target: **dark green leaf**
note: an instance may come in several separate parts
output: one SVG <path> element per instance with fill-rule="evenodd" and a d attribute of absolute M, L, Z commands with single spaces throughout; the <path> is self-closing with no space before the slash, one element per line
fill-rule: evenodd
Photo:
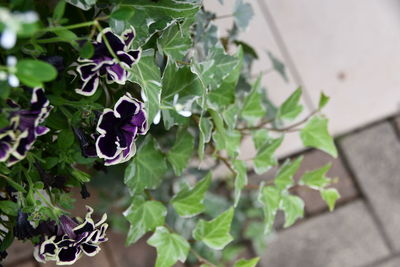
<path fill-rule="evenodd" d="M 132 7 L 126 6 L 122 6 L 115 10 L 111 13 L 110 17 L 117 20 L 128 20 L 134 15 L 135 11 Z"/>
<path fill-rule="evenodd" d="M 0 201 L 0 210 L 6 214 L 12 216 L 17 216 L 18 212 L 18 205 L 17 203 L 10 200 L 4 200 Z"/>
<path fill-rule="evenodd" d="M 80 50 L 80 57 L 85 58 L 91 58 L 93 56 L 94 52 L 94 48 L 91 42 L 87 41 L 89 42 L 85 42 L 85 43 Z"/>
<path fill-rule="evenodd" d="M 182 30 L 180 25 L 177 22 L 171 26 L 166 30 L 162 33 L 161 37 L 157 39 L 157 43 L 160 50 L 171 58 L 175 60 L 182 60 L 187 53 L 189 48 L 191 48 L 192 44 L 192 40 L 187 30 Z"/>
<path fill-rule="evenodd" d="M 57 143 L 58 148 L 59 148 L 62 150 L 69 149 L 67 148 L 71 147 L 74 142 L 75 138 L 74 133 L 69 129 L 65 129 L 60 132 L 58 136 Z"/>
<path fill-rule="evenodd" d="M 168 151 L 167 156 L 168 160 L 172 166 L 176 175 L 179 176 L 183 173 L 182 172 L 186 167 L 192 155 L 194 146 L 194 137 L 189 133 L 187 129 L 181 129 L 177 134 L 175 143 L 172 148 Z"/>
<path fill-rule="evenodd" d="M 59 20 L 63 17 L 65 9 L 66 3 L 64 0 L 60 0 L 57 4 L 55 8 L 54 9 L 53 15 L 53 19 L 58 21 Z"/>

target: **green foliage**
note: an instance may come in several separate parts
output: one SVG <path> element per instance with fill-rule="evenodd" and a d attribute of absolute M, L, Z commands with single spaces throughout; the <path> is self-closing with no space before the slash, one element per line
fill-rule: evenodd
<path fill-rule="evenodd" d="M 193 232 L 193 236 L 196 240 L 204 242 L 208 247 L 218 250 L 222 249 L 229 243 L 233 240 L 233 237 L 229 234 L 234 213 L 234 208 L 230 208 L 224 212 L 214 219 L 210 221 L 206 221 L 202 219 L 199 220 Z"/>
<path fill-rule="evenodd" d="M 235 267 L 255 267 L 259 261 L 260 260 L 257 256 L 256 258 L 248 259 L 249 260 L 243 259 L 241 259 L 236 262 L 234 266 Z"/>
<path fill-rule="evenodd" d="M 320 191 L 322 199 L 326 202 L 328 206 L 330 211 L 331 211 L 334 209 L 336 201 L 340 198 L 340 195 L 338 191 L 334 188 L 330 188 L 328 189 L 324 189 Z"/>
<path fill-rule="evenodd" d="M 37 60 L 28 59 L 24 59 L 17 62 L 16 68 L 16 74 L 19 80 L 28 86 L 33 87 L 43 87 L 43 82 L 47 82 L 52 80 L 56 78 L 57 72 L 55 68 L 51 65 L 45 62 Z"/>
<path fill-rule="evenodd" d="M 292 120 L 296 118 L 303 110 L 303 106 L 299 103 L 302 93 L 302 92 L 301 88 L 298 88 L 289 98 L 285 100 L 285 101 L 279 108 L 278 113 L 278 117 L 282 118 L 283 119 Z"/>
<path fill-rule="evenodd" d="M 320 116 L 315 116 L 310 119 L 306 125 L 301 131 L 300 135 L 304 145 L 312 147 L 317 148 L 333 156 L 333 157 L 337 157 L 337 151 L 333 139 L 328 132 L 328 119 L 324 118 Z"/>
<path fill-rule="evenodd" d="M 283 140 L 283 136 L 275 139 L 269 140 L 258 149 L 257 150 L 257 154 L 253 161 L 254 163 L 254 169 L 257 174 L 261 174 L 266 172 L 268 170 L 273 166 L 277 165 L 277 161 L 274 155 L 274 153 L 276 150 L 281 144 Z"/>
<path fill-rule="evenodd" d="M 134 243 L 139 239 L 146 233 L 154 230 L 157 226 L 163 226 L 167 212 L 166 208 L 159 202 L 155 201 L 145 201 L 139 197 L 135 198 L 132 204 L 124 213 L 124 215 L 130 224 L 130 228 L 128 233 L 127 242 L 128 245 Z"/>
<path fill-rule="evenodd" d="M 311 171 L 306 172 L 301 178 L 299 182 L 299 184 L 305 185 L 311 188 L 318 190 L 330 184 L 330 179 L 329 179 L 325 176 L 331 167 L 331 164 L 326 164 L 326 165 L 318 169 Z"/>
<path fill-rule="evenodd" d="M 172 204 L 178 214 L 183 217 L 192 217 L 204 211 L 205 210 L 204 201 L 205 194 L 208 189 L 211 183 L 211 174 L 209 174 L 200 181 L 191 189 L 185 184 L 183 185 L 181 190 L 176 194 L 172 200 Z"/>
<path fill-rule="evenodd" d="M 183 129 L 179 131 L 176 137 L 176 141 L 172 148 L 167 152 L 167 158 L 174 170 L 176 175 L 180 176 L 187 165 L 189 160 L 190 160 L 193 152 L 194 144 L 194 137 L 189 133 L 187 129 Z"/>
<path fill-rule="evenodd" d="M 161 226 L 157 228 L 153 235 L 152 235 L 148 241 L 149 245 L 156 247 L 157 251 L 156 267 L 169 267 L 173 265 L 178 261 L 185 262 L 186 259 L 189 252 L 190 246 L 188 242 L 182 237 L 176 234 L 169 232 L 166 228 Z"/>
<path fill-rule="evenodd" d="M 260 75 L 255 83 L 254 83 L 250 92 L 246 97 L 244 101 L 243 107 L 241 111 L 241 116 L 247 121 L 251 124 L 255 124 L 258 120 L 265 116 L 266 112 L 266 109 L 262 102 L 261 85 L 261 77 Z"/>

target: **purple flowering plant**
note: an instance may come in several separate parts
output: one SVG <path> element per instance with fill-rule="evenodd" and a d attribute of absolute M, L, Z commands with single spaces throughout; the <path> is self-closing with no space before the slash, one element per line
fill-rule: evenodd
<path fill-rule="evenodd" d="M 287 132 L 298 132 L 305 146 L 314 147 L 336 157 L 337 153 L 332 137 L 327 133 L 327 120 L 320 112 L 330 98 L 322 94 L 318 108 L 310 114 L 304 114 L 301 102 L 301 88 L 296 90 L 282 103 L 272 104 L 261 81 L 265 76 L 279 74 L 287 80 L 284 65 L 269 52 L 269 63 L 273 71 L 252 69 L 259 52 L 240 39 L 240 33 L 248 27 L 253 12 L 249 3 L 237 0 L 232 15 L 233 26 L 226 36 L 219 36 L 216 25 L 220 17 L 205 10 L 202 0 L 128 0 L 118 1 L 68 0 L 36 1 L 12 1 L 0 9 L 0 260 L 12 265 L 6 256 L 15 239 L 32 244 L 34 258 L 41 263 L 52 262 L 58 265 L 72 265 L 84 257 L 92 257 L 100 253 L 109 237 L 107 227 L 126 234 L 126 245 L 144 241 L 158 251 L 153 266 L 170 267 L 179 261 L 187 266 L 233 266 L 256 265 L 259 258 L 240 259 L 240 253 L 232 253 L 235 249 L 263 253 L 266 237 L 272 232 L 276 213 L 280 210 L 285 213 L 285 227 L 292 225 L 304 215 L 304 201 L 291 190 L 298 185 L 319 191 L 331 210 L 339 195 L 325 176 L 326 166 L 294 182 L 293 177 L 301 164 L 302 156 L 279 165 L 275 155 Z M 273 172 L 275 180 L 263 181 L 248 179 L 247 173 L 262 175 Z M 86 215 L 76 214 L 75 208 L 86 207 Z"/>

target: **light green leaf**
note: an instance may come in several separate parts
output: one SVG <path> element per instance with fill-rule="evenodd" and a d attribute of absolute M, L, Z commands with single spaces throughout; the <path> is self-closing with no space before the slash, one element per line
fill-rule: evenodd
<path fill-rule="evenodd" d="M 160 202 L 156 201 L 144 201 L 141 199 L 136 199 L 133 203 L 124 213 L 124 215 L 129 222 L 130 223 L 130 227 L 127 238 L 127 244 L 129 245 L 134 243 L 142 237 L 146 233 L 154 230 L 158 226 L 160 226 L 164 224 L 167 211 L 165 207 Z"/>
<path fill-rule="evenodd" d="M 172 204 L 178 214 L 183 217 L 192 217 L 204 211 L 205 207 L 203 203 L 205 194 L 209 187 L 211 183 L 211 172 L 207 176 L 200 181 L 191 189 L 188 188 L 188 186 L 184 186 L 180 192 L 172 199 Z"/>
<path fill-rule="evenodd" d="M 236 207 L 239 201 L 241 193 L 241 190 L 246 186 L 248 181 L 247 176 L 247 167 L 245 162 L 241 160 L 234 160 L 233 163 L 233 168 L 236 173 L 235 182 L 234 181 L 235 190 L 234 194 L 235 198 L 235 207 Z"/>
<path fill-rule="evenodd" d="M 189 34 L 190 32 L 186 30 L 181 29 L 181 26 L 176 22 L 163 32 L 161 36 L 157 39 L 157 43 L 160 50 L 171 58 L 175 60 L 182 60 L 185 56 L 189 49 L 192 45 L 192 40 Z"/>
<path fill-rule="evenodd" d="M 303 157 L 298 157 L 295 161 L 291 162 L 289 159 L 282 165 L 277 174 L 274 181 L 275 185 L 281 190 L 286 189 L 293 185 L 294 181 L 293 182 L 293 177 L 299 168 L 303 159 Z"/>
<path fill-rule="evenodd" d="M 255 267 L 259 261 L 261 259 L 258 257 L 250 259 L 247 260 L 245 259 L 241 259 L 236 262 L 234 266 L 235 267 Z"/>
<path fill-rule="evenodd" d="M 119 20 L 128 20 L 133 16 L 135 12 L 133 8 L 132 7 L 124 6 L 122 7 L 120 7 L 112 12 L 110 16 L 111 18 Z"/>
<path fill-rule="evenodd" d="M 270 141 L 271 139 L 268 133 L 268 130 L 264 129 L 258 129 L 260 130 L 253 131 L 252 134 L 253 144 L 254 142 L 255 147 L 257 150 Z"/>
<path fill-rule="evenodd" d="M 168 151 L 167 156 L 168 160 L 172 166 L 176 175 L 179 176 L 183 173 L 182 172 L 186 167 L 192 155 L 194 146 L 194 137 L 189 133 L 187 129 L 181 129 L 177 134 L 175 143 L 172 148 Z"/>
<path fill-rule="evenodd" d="M 190 67 L 186 66 L 179 67 L 169 58 L 162 79 L 162 100 L 167 101 L 171 103 L 175 95 L 178 94 L 180 100 L 192 101 L 197 98 L 203 95 L 203 89 L 198 76 L 191 71 Z"/>
<path fill-rule="evenodd" d="M 254 124 L 260 119 L 266 115 L 266 109 L 263 104 L 262 102 L 261 85 L 261 76 L 259 76 L 255 83 L 254 83 L 250 92 L 246 97 L 244 100 L 243 109 L 242 107 L 241 115 L 245 120 L 251 124 Z"/>
<path fill-rule="evenodd" d="M 300 136 L 304 145 L 316 148 L 326 152 L 336 158 L 337 156 L 337 150 L 332 137 L 328 134 L 328 119 L 324 118 L 320 116 L 313 116 L 308 122 L 304 128 L 300 131 Z"/>
<path fill-rule="evenodd" d="M 319 103 L 319 109 L 320 109 L 324 108 L 329 101 L 330 99 L 330 97 L 326 96 L 322 91 L 321 93 Z"/>
<path fill-rule="evenodd" d="M 261 174 L 267 171 L 271 167 L 276 165 L 277 161 L 274 155 L 274 153 L 276 150 L 281 144 L 283 140 L 283 135 L 282 137 L 275 139 L 274 139 L 260 147 L 257 151 L 256 157 L 253 160 L 256 174 Z"/>
<path fill-rule="evenodd" d="M 234 209 L 231 207 L 217 217 L 210 221 L 207 221 L 200 219 L 197 224 L 193 231 L 193 235 L 194 239 L 204 242 L 207 246 L 213 249 L 218 250 L 222 249 L 229 243 L 234 239 L 230 234 L 230 229 L 234 213 Z"/>
<path fill-rule="evenodd" d="M 318 169 L 312 171 L 308 171 L 304 173 L 299 182 L 299 184 L 304 185 L 305 185 L 316 190 L 320 190 L 330 184 L 330 178 L 329 180 L 326 176 L 327 171 L 328 172 L 331 167 L 331 163 L 329 163 Z"/>
<path fill-rule="evenodd" d="M 277 58 L 270 52 L 268 52 L 268 56 L 270 59 L 272 64 L 272 68 L 280 74 L 283 79 L 287 82 L 288 81 L 288 77 L 286 71 L 285 65 Z"/>
<path fill-rule="evenodd" d="M 326 202 L 328 206 L 330 211 L 333 211 L 336 202 L 340 197 L 340 195 L 338 191 L 334 188 L 330 188 L 328 189 L 324 189 L 320 191 L 321 196 L 324 201 Z"/>
<path fill-rule="evenodd" d="M 149 124 L 152 123 L 155 116 L 159 111 L 161 90 L 161 81 L 160 70 L 155 62 L 154 55 L 154 50 L 150 49 L 142 52 L 140 60 L 132 66 L 131 73 L 130 78 L 129 76 L 130 81 L 134 82 L 140 85 L 142 89 L 142 95 L 145 99 L 145 106 L 147 111 Z"/>
<path fill-rule="evenodd" d="M 199 140 L 198 153 L 200 160 L 203 160 L 204 156 L 205 143 L 206 143 L 210 142 L 212 133 L 213 124 L 209 118 L 201 116 L 199 123 L 199 131 L 200 129 Z"/>
<path fill-rule="evenodd" d="M 258 196 L 258 201 L 263 205 L 264 221 L 265 226 L 264 229 L 264 234 L 267 234 L 271 232 L 275 219 L 278 208 L 279 209 L 281 197 L 280 194 L 280 190 L 278 189 L 274 186 L 261 186 L 260 189 Z"/>
<path fill-rule="evenodd" d="M 229 75 L 224 79 L 219 87 L 211 90 L 208 94 L 207 99 L 208 105 L 215 110 L 221 110 L 225 107 L 235 102 L 235 96 L 236 88 L 239 78 L 243 63 L 243 51 L 240 46 L 238 52 L 233 56 L 237 58 L 236 63 L 229 72 Z"/>
<path fill-rule="evenodd" d="M 238 105 L 234 104 L 232 104 L 225 109 L 222 114 L 224 120 L 229 129 L 234 129 L 236 126 L 236 124 L 240 109 Z"/>
<path fill-rule="evenodd" d="M 178 261 L 182 262 L 182 263 L 186 261 L 187 256 L 189 252 L 190 246 L 188 242 L 181 236 L 170 232 L 164 227 L 160 225 L 156 230 L 152 236 L 148 239 L 147 243 L 157 249 L 157 257 L 155 267 L 169 267 L 174 265 Z"/>
<path fill-rule="evenodd" d="M 136 155 L 133 159 L 129 164 L 125 171 L 124 181 L 130 190 L 131 194 L 134 195 L 140 193 L 145 189 L 155 189 L 161 182 L 161 180 L 168 168 L 167 167 L 164 156 L 161 152 L 156 146 L 155 140 L 150 136 L 148 136 L 143 143 Z"/>
<path fill-rule="evenodd" d="M 254 12 L 251 5 L 248 3 L 244 3 L 243 0 L 236 0 L 235 6 L 233 14 L 235 23 L 239 29 L 243 31 L 247 28 L 252 17 L 254 16 Z"/>
<path fill-rule="evenodd" d="M 19 80 L 26 85 L 32 87 L 43 87 L 42 82 L 47 82 L 52 80 L 56 78 L 57 74 L 57 70 L 51 65 L 43 61 L 36 60 L 30 59 L 25 59 L 18 61 L 16 65 L 16 70 L 17 68 L 16 74 Z"/>
<path fill-rule="evenodd" d="M 286 228 L 292 225 L 296 222 L 296 220 L 303 217 L 304 215 L 304 203 L 302 199 L 298 197 L 293 195 L 286 194 L 281 196 L 282 197 L 281 202 L 282 200 L 281 207 L 285 214 L 285 222 L 284 227 Z"/>
<path fill-rule="evenodd" d="M 286 99 L 284 103 L 279 107 L 278 114 L 277 116 L 282 119 L 291 120 L 295 119 L 303 110 L 303 106 L 299 103 L 302 94 L 302 90 L 303 89 L 299 88 L 287 99 Z"/>

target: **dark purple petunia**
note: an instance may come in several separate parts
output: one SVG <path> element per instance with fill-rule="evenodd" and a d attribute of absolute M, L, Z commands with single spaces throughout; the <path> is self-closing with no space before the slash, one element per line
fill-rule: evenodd
<path fill-rule="evenodd" d="M 140 50 L 131 50 L 129 49 L 135 36 L 134 29 L 132 28 L 126 31 L 120 36 L 114 34 L 109 27 L 98 34 L 96 41 L 92 42 L 94 47 L 94 55 L 89 59 L 78 58 L 80 64 L 77 68 L 77 71 L 83 83 L 81 88 L 75 89 L 78 94 L 89 96 L 93 95 L 96 91 L 101 77 L 105 76 L 108 84 L 112 83 L 125 84 L 128 77 L 128 73 L 127 69 L 130 69 L 134 63 L 138 61 L 140 56 Z M 108 49 L 106 44 L 103 39 L 106 38 L 109 44 L 118 59 L 114 58 Z"/>
<path fill-rule="evenodd" d="M 24 158 L 36 140 L 37 137 L 45 134 L 50 130 L 46 127 L 41 125 L 47 117 L 52 107 L 46 97 L 42 88 L 34 88 L 31 99 L 31 105 L 28 110 L 20 109 L 11 113 L 10 118 L 10 124 L 7 128 L 0 129 L 0 162 L 6 162 L 7 166 L 10 166 Z M 9 101 L 9 105 L 13 108 L 20 108 L 16 103 Z"/>
<path fill-rule="evenodd" d="M 127 161 L 134 156 L 136 149 L 135 142 L 134 142 L 138 135 L 145 135 L 148 129 L 147 124 L 147 115 L 143 108 L 144 104 L 134 98 L 128 93 L 120 98 L 115 105 L 113 110 L 111 109 L 105 109 L 99 119 L 97 126 L 97 131 L 100 135 L 96 141 L 96 149 L 98 157 L 105 159 L 105 165 L 113 165 Z"/>
<path fill-rule="evenodd" d="M 87 212 L 85 220 L 80 222 L 75 218 L 71 218 L 65 215 L 61 215 L 59 224 L 54 229 L 52 235 L 46 235 L 42 242 L 35 247 L 34 254 L 35 259 L 40 262 L 55 261 L 57 265 L 70 265 L 74 263 L 84 254 L 90 256 L 94 256 L 101 250 L 99 246 L 101 243 L 107 241 L 106 232 L 108 225 L 106 222 L 107 216 L 105 213 L 99 222 L 95 223 L 91 217 L 93 209 L 87 206 Z"/>

